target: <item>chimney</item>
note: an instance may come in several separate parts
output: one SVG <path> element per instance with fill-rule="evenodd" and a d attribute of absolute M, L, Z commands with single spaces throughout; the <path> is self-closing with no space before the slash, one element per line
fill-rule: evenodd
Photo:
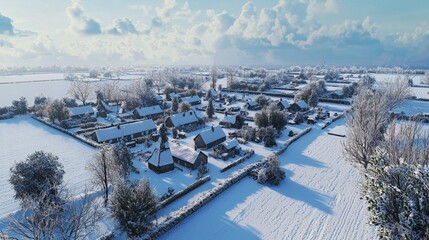
<path fill-rule="evenodd" d="M 190 115 L 194 114 L 192 113 L 194 112 L 190 111 Z"/>
<path fill-rule="evenodd" d="M 183 113 L 183 117 L 185 117 L 185 113 Z"/>
<path fill-rule="evenodd" d="M 211 128 L 212 132 L 214 132 L 214 127 L 212 125 Z"/>
<path fill-rule="evenodd" d="M 118 123 L 117 128 L 118 129 L 120 129 L 120 125 Z"/>

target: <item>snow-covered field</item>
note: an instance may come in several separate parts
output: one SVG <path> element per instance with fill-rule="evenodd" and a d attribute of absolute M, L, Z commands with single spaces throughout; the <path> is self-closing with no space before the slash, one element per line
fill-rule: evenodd
<path fill-rule="evenodd" d="M 10 174 L 10 168 L 17 162 L 24 161 L 28 155 L 38 150 L 42 150 L 53 153 L 59 157 L 59 161 L 63 164 L 65 170 L 64 181 L 69 189 L 76 193 L 82 191 L 86 188 L 91 189 L 90 174 L 85 169 L 89 159 L 95 152 L 94 148 L 86 145 L 71 137 L 34 120 L 27 116 L 23 117 L 16 117 L 13 119 L 4 120 L 0 121 L 0 187 L 1 191 L 0 198 L 0 218 L 10 213 L 19 209 L 19 203 L 13 199 L 14 192 L 8 181 Z"/>
<path fill-rule="evenodd" d="M 344 160 L 341 144 L 342 138 L 326 134 L 330 131 L 340 134 L 345 134 L 344 120 L 340 120 L 324 130 L 315 129 L 292 145 L 280 158 L 287 177 L 278 187 L 271 187 L 260 185 L 248 178 L 243 180 L 229 189 L 219 197 L 181 223 L 161 238 L 164 239 L 189 239 L 333 239 L 376 239 L 375 229 L 367 224 L 367 213 L 365 204 L 359 197 L 359 183 L 361 175 L 358 169 Z"/>

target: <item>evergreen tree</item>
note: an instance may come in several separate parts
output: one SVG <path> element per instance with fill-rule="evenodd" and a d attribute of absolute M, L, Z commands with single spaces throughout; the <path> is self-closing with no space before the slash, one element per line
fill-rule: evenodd
<path fill-rule="evenodd" d="M 191 105 L 189 103 L 185 102 L 181 102 L 179 106 L 179 111 L 183 113 L 191 110 Z"/>
<path fill-rule="evenodd" d="M 208 104 L 206 109 L 206 113 L 209 118 L 212 118 L 215 113 L 213 104 L 212 99 L 209 99 L 208 102 Z"/>
<path fill-rule="evenodd" d="M 120 183 L 116 186 L 112 196 L 111 203 L 110 205 L 113 217 L 118 221 L 121 229 L 127 233 L 129 237 L 137 237 L 147 232 L 152 225 L 152 220 L 157 210 L 157 198 L 154 190 L 150 185 L 149 180 L 144 180 L 129 186 L 124 183 Z"/>
<path fill-rule="evenodd" d="M 279 159 L 277 155 L 272 155 L 268 157 L 268 159 L 264 163 L 262 168 L 258 171 L 257 181 L 262 184 L 264 183 L 268 183 L 272 185 L 279 185 L 281 181 L 285 178 L 285 173 L 280 167 L 280 163 Z"/>
<path fill-rule="evenodd" d="M 115 174 L 120 178 L 125 180 L 133 170 L 135 172 L 137 171 L 135 167 L 133 166 L 131 153 L 127 146 L 126 146 L 124 142 L 119 142 L 112 147 L 111 154 L 111 158 L 113 165 L 113 166 L 112 170 L 117 173 Z"/>
<path fill-rule="evenodd" d="M 178 99 L 175 97 L 172 99 L 171 107 L 171 111 L 174 113 L 177 113 L 179 105 Z"/>
<path fill-rule="evenodd" d="M 67 119 L 69 116 L 69 112 L 65 105 L 64 105 L 63 101 L 59 100 L 60 99 L 56 99 L 49 103 L 49 104 L 47 108 L 47 113 L 50 120 L 52 121 L 56 120 L 61 121 Z"/>
<path fill-rule="evenodd" d="M 165 124 L 163 123 L 162 123 L 159 129 L 159 132 L 162 142 L 164 142 L 164 143 L 168 141 L 168 136 L 167 138 L 168 130 Z"/>
<path fill-rule="evenodd" d="M 313 108 L 317 107 L 318 101 L 319 103 L 319 98 L 317 92 L 314 90 L 312 90 L 310 95 L 308 99 L 308 105 Z"/>
<path fill-rule="evenodd" d="M 263 111 L 259 113 L 256 113 L 255 116 L 255 124 L 260 128 L 266 127 L 269 126 L 270 123 L 269 122 L 267 111 Z"/>
<path fill-rule="evenodd" d="M 50 153 L 42 151 L 37 151 L 28 156 L 25 161 L 17 163 L 10 169 L 11 173 L 11 176 L 9 180 L 15 192 L 14 198 L 21 201 L 22 205 L 24 206 L 32 202 L 33 199 L 40 199 L 45 203 L 54 203 L 60 201 L 59 192 L 63 181 L 64 169 L 62 164 L 58 161 L 58 157 Z"/>
<path fill-rule="evenodd" d="M 374 156 L 371 158 L 368 172 L 365 176 L 365 181 L 363 187 L 363 197 L 368 204 L 368 208 L 370 212 L 369 222 L 377 227 L 378 233 L 380 239 L 429 239 L 429 170 L 427 166 L 413 165 L 404 162 L 396 164 L 390 160 L 385 150 L 377 149 Z"/>

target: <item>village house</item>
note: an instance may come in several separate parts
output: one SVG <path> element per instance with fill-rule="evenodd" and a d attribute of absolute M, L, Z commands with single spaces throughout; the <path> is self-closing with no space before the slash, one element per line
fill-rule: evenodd
<path fill-rule="evenodd" d="M 187 112 L 175 114 L 170 116 L 166 119 L 165 123 L 167 127 L 174 127 L 178 128 L 196 124 L 200 123 L 198 118 L 192 110 Z"/>
<path fill-rule="evenodd" d="M 177 142 L 178 143 L 173 143 L 170 145 L 170 149 L 172 153 L 174 162 L 180 165 L 193 170 L 197 168 L 202 165 L 204 165 L 208 163 L 208 156 L 204 153 L 202 151 L 196 150 L 193 149 Z"/>
<path fill-rule="evenodd" d="M 140 107 L 133 110 L 133 114 L 135 118 L 139 119 L 142 118 L 155 119 L 163 115 L 164 112 L 163 111 L 159 105 L 154 105 L 156 106 L 144 107 Z"/>
<path fill-rule="evenodd" d="M 220 126 L 214 127 L 213 126 L 209 129 L 201 132 L 192 140 L 194 140 L 195 148 L 204 149 L 208 149 L 216 145 L 221 143 L 226 140 L 226 136 L 223 130 Z"/>
<path fill-rule="evenodd" d="M 292 103 L 289 109 L 294 112 L 305 111 L 309 109 L 308 105 L 307 104 L 304 100 L 300 100 L 296 102 Z"/>
<path fill-rule="evenodd" d="M 158 148 L 155 148 L 148 160 L 148 167 L 153 171 L 158 174 L 168 172 L 174 170 L 174 163 L 173 159 L 168 143 L 160 143 Z"/>
<path fill-rule="evenodd" d="M 260 110 L 261 108 L 257 102 L 253 101 L 247 101 L 244 106 L 246 109 L 251 110 Z"/>
<path fill-rule="evenodd" d="M 224 142 L 215 146 L 213 150 L 219 154 L 220 154 L 223 160 L 225 160 L 230 157 L 232 157 L 240 153 L 240 149 L 241 149 L 238 141 L 235 137 L 234 139 L 227 141 Z"/>
<path fill-rule="evenodd" d="M 196 105 L 201 104 L 201 98 L 197 96 L 191 96 L 189 97 L 184 97 L 180 99 L 180 102 L 184 102 L 188 103 L 192 106 Z"/>
<path fill-rule="evenodd" d="M 92 115 L 94 114 L 94 110 L 92 106 L 90 105 L 84 105 L 86 106 L 81 106 L 69 108 L 70 117 L 74 119 L 76 119 L 84 117 L 86 115 Z"/>
<path fill-rule="evenodd" d="M 242 117 L 239 115 L 228 115 L 226 114 L 222 120 L 218 123 L 223 127 L 230 128 L 234 128 L 239 129 L 241 128 L 243 123 L 240 118 Z"/>
<path fill-rule="evenodd" d="M 130 140 L 150 134 L 156 131 L 156 125 L 152 119 L 131 123 L 124 124 L 96 130 L 91 136 L 92 140 L 93 140 L 99 143 L 106 143 L 104 142 L 113 143 L 117 143 L 122 139 L 126 140 Z"/>
<path fill-rule="evenodd" d="M 175 98 L 180 99 L 181 97 L 182 96 L 178 93 L 169 93 L 168 95 L 169 99 L 166 99 L 171 101 L 174 97 Z"/>
<path fill-rule="evenodd" d="M 277 107 L 281 110 L 289 110 L 290 106 L 289 102 L 287 101 L 289 100 L 284 100 L 281 98 L 277 103 Z"/>

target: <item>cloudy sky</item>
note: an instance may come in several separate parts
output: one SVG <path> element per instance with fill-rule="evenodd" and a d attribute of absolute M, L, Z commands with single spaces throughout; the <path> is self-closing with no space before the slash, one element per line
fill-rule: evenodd
<path fill-rule="evenodd" d="M 0 0 L 0 66 L 43 65 L 89 65 L 93 66 L 108 65 L 179 65 L 210 64 L 225 65 L 320 65 L 324 64 L 341 66 L 350 65 L 391 65 L 412 66 L 429 64 L 429 1 L 423 0 L 278 0 L 260 0 L 256 1 L 236 0 L 187 0 L 71 0 Z"/>

